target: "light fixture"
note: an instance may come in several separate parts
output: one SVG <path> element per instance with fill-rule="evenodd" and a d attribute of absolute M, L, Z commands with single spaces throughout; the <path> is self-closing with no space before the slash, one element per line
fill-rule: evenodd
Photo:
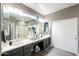
<path fill-rule="evenodd" d="M 9 7 L 3 7 L 3 12 L 7 13 L 11 13 L 16 14 L 21 16 L 28 17 L 33 19 L 37 19 L 37 17 L 31 15 L 23 12 L 24 11 L 19 10 L 19 9 L 8 6 Z"/>
<path fill-rule="evenodd" d="M 43 22 L 49 22 L 49 21 L 42 18 L 39 18 L 38 21 Z"/>
<path fill-rule="evenodd" d="M 22 26 L 26 25 L 26 23 L 22 21 L 18 22 L 18 25 L 22 25 Z"/>

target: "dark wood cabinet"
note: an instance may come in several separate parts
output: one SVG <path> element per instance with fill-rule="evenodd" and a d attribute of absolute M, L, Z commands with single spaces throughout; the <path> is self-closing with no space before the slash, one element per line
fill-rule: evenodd
<path fill-rule="evenodd" d="M 33 46 L 34 45 L 27 45 L 16 49 L 14 49 L 10 51 L 3 53 L 2 56 L 31 56 L 31 50 Z"/>

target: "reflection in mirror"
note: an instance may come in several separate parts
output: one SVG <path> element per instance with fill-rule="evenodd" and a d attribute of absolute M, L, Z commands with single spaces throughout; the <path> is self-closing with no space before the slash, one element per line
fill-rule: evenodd
<path fill-rule="evenodd" d="M 27 34 L 28 30 L 30 32 L 28 29 L 28 26 L 39 24 L 38 23 L 37 19 L 36 21 L 37 17 L 29 14 L 24 13 L 20 10 L 16 8 L 5 6 L 3 4 L 3 20 L 1 26 L 2 24 L 2 31 L 4 34 L 4 36 L 2 35 L 4 38 L 2 38 L 2 41 L 6 42 L 5 41 L 13 40 L 19 38 L 27 38 L 28 36 L 28 32 Z M 32 32 L 32 31 L 31 30 L 31 32 Z"/>
<path fill-rule="evenodd" d="M 48 22 L 44 22 L 44 32 L 48 32 L 49 26 Z"/>

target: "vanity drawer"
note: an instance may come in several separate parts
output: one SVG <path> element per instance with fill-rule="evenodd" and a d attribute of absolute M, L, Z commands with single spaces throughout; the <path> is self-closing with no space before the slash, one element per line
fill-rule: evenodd
<path fill-rule="evenodd" d="M 15 56 L 23 56 L 23 51 L 18 51 L 20 52 L 16 52 L 15 54 L 12 55 Z"/>
<path fill-rule="evenodd" d="M 2 56 L 12 56 L 23 55 L 23 47 L 21 47 L 16 49 L 3 53 Z"/>
<path fill-rule="evenodd" d="M 24 50 L 23 49 L 23 47 L 18 48 L 11 51 L 14 53 Z"/>
<path fill-rule="evenodd" d="M 24 50 L 31 48 L 33 48 L 33 44 L 29 44 L 29 45 L 24 46 Z"/>

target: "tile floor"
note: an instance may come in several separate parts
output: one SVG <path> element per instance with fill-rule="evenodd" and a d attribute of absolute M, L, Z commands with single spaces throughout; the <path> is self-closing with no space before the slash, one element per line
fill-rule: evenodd
<path fill-rule="evenodd" d="M 45 56 L 76 56 L 78 55 L 65 51 L 58 48 L 53 47 L 51 48 L 45 49 L 48 51 L 50 52 Z"/>

